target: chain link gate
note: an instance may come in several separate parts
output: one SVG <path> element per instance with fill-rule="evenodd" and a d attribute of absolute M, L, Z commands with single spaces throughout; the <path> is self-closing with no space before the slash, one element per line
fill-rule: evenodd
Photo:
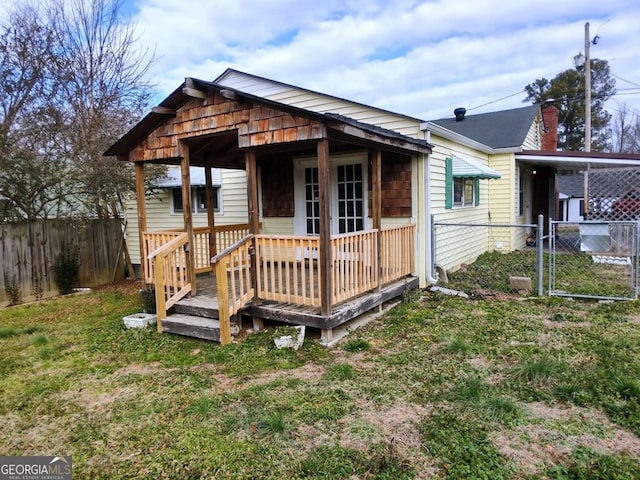
<path fill-rule="evenodd" d="M 638 298 L 638 236 L 640 223 L 629 221 L 600 221 L 593 220 L 584 222 L 564 222 L 550 221 L 549 258 L 549 295 L 612 300 L 633 300 Z"/>

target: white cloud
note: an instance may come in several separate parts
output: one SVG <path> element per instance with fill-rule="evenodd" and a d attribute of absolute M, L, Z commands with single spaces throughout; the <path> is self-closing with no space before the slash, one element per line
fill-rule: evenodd
<path fill-rule="evenodd" d="M 571 58 L 584 48 L 584 23 L 591 22 L 591 38 L 599 34 L 599 42 L 591 48 L 592 57 L 608 59 L 620 91 L 634 95 L 618 95 L 610 106 L 617 109 L 617 102 L 625 102 L 640 113 L 640 90 L 621 90 L 640 86 L 640 55 L 637 51 L 640 4 L 635 0 L 547 0 L 527 1 L 489 0 L 267 0 L 127 0 L 139 29 L 141 42 L 156 50 L 158 58 L 153 72 L 159 99 L 171 92 L 188 76 L 212 80 L 229 67 L 395 111 L 428 119 L 450 115 L 456 106 L 464 106 L 474 113 L 523 106 L 524 95 L 513 95 L 539 77 L 552 78 L 561 71 L 572 67 Z"/>
<path fill-rule="evenodd" d="M 238 1 L 188 2 L 181 0 L 140 0 L 137 20 L 146 42 L 156 46 L 161 57 L 156 72 L 163 93 L 171 92 L 187 75 L 212 80 L 229 67 L 407 114 L 428 118 L 451 115 L 454 107 L 462 105 L 469 109 L 488 103 L 475 112 L 519 107 L 525 95 L 511 96 L 539 77 L 551 78 L 564 69 L 571 68 L 571 59 L 584 46 L 584 22 L 591 21 L 591 37 L 599 33 L 600 41 L 592 50 L 592 57 L 609 58 L 613 74 L 640 84 L 640 62 L 632 58 L 638 41 L 636 28 L 640 15 L 640 6 L 629 0 L 611 0 L 607 2 L 541 0 L 534 2 L 508 2 L 503 0 L 377 1 L 303 1 L 281 0 L 266 2 L 255 0 Z M 615 98 L 640 109 L 640 94 Z M 618 79 L 618 87 L 634 87 Z"/>

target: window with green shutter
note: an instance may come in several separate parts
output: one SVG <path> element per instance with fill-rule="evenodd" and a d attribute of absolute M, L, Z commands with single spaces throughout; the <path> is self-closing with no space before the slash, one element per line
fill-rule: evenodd
<path fill-rule="evenodd" d="M 480 196 L 479 179 L 471 177 L 457 176 L 453 176 L 453 170 L 452 159 L 448 157 L 445 160 L 445 208 L 449 209 L 457 207 L 479 206 L 480 202 Z"/>

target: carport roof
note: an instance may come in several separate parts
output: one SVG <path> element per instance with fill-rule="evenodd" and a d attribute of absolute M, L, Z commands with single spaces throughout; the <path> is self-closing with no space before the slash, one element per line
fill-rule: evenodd
<path fill-rule="evenodd" d="M 526 150 L 515 154 L 516 160 L 529 165 L 541 167 L 551 167 L 561 171 L 572 171 L 574 172 L 586 170 L 590 168 L 598 169 L 605 168 L 623 168 L 627 167 L 640 168 L 640 153 L 631 154 L 619 153 L 594 152 L 572 151 L 540 151 Z"/>

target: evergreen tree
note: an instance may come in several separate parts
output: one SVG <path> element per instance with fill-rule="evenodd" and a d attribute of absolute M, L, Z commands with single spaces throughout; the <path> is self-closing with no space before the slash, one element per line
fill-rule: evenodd
<path fill-rule="evenodd" d="M 558 148 L 569 151 L 584 150 L 585 114 L 585 79 L 583 70 L 569 69 L 559 73 L 552 81 L 545 78 L 538 79 L 524 88 L 527 94 L 525 101 L 541 104 L 551 100 L 558 109 L 559 115 L 558 138 Z M 608 126 L 612 116 L 605 110 L 605 103 L 615 92 L 615 80 L 611 75 L 607 60 L 591 59 L 591 110 L 592 140 L 591 151 L 605 151 L 610 149 L 610 143 Z"/>

